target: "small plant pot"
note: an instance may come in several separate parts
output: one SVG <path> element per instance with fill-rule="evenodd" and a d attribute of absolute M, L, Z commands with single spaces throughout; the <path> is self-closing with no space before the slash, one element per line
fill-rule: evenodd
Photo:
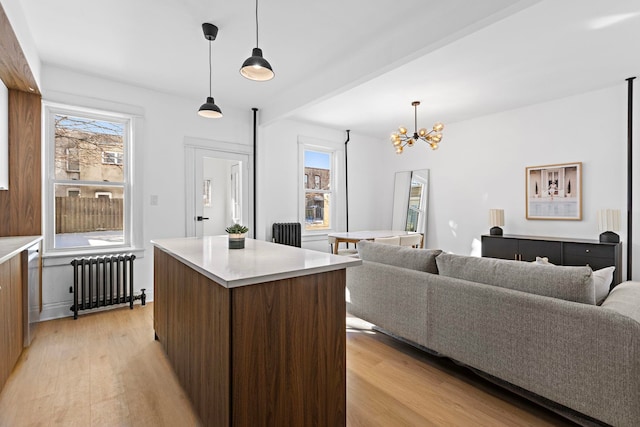
<path fill-rule="evenodd" d="M 245 234 L 229 234 L 228 243 L 229 241 L 228 245 L 229 249 L 244 249 L 245 247 Z"/>

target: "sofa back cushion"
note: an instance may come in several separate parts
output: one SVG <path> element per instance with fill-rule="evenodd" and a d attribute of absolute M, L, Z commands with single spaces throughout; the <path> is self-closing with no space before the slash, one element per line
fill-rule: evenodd
<path fill-rule="evenodd" d="M 442 251 L 435 249 L 417 249 L 410 247 L 377 243 L 363 240 L 357 244 L 359 255 L 362 260 L 376 262 L 435 274 L 439 274 L 435 259 Z"/>
<path fill-rule="evenodd" d="M 436 259 L 439 274 L 445 276 L 541 295 L 577 302 L 589 304 L 595 304 L 595 288 L 590 267 L 554 266 L 541 265 L 534 263 L 488 258 L 482 258 L 441 253 Z"/>

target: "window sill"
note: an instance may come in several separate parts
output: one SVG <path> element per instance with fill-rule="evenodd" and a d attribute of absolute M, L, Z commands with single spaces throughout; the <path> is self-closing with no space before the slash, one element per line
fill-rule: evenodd
<path fill-rule="evenodd" d="M 304 241 L 308 242 L 315 241 L 327 241 L 328 237 L 328 234 L 332 232 L 333 231 L 325 231 L 321 232 L 304 234 L 301 237 L 303 242 Z"/>
<path fill-rule="evenodd" d="M 101 256 L 122 253 L 132 253 L 138 258 L 144 258 L 145 248 L 117 247 L 119 248 L 104 249 L 106 248 L 98 249 L 81 249 L 72 251 L 44 253 L 42 257 L 44 267 L 50 266 L 67 265 L 74 259 L 79 257 L 94 256 Z"/>

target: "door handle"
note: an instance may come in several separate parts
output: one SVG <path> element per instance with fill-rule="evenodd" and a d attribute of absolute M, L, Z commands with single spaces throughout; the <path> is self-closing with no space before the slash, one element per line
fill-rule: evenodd
<path fill-rule="evenodd" d="M 197 221 L 209 220 L 209 218 L 208 217 L 198 216 L 196 218 Z"/>

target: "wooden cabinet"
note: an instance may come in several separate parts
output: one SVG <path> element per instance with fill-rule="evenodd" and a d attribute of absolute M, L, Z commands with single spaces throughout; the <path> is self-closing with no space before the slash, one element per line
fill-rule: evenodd
<path fill-rule="evenodd" d="M 595 240 L 551 238 L 542 237 L 507 235 L 502 236 L 482 235 L 482 257 L 488 257 L 526 261 L 533 261 L 538 257 L 547 257 L 550 263 L 558 265 L 577 266 L 588 265 L 594 270 L 612 266 L 616 267 L 611 288 L 622 282 L 622 243 L 601 243 Z"/>
<path fill-rule="evenodd" d="M 21 255 L 19 254 L 0 264 L 0 389 L 3 387 L 6 381 L 21 353 L 23 348 L 23 289 L 22 276 Z"/>
<path fill-rule="evenodd" d="M 154 325 L 156 333 L 180 382 L 205 426 L 296 426 L 309 425 L 346 426 L 346 342 L 344 297 L 346 274 L 343 269 L 230 288 L 225 287 L 206 277 L 157 247 L 154 251 Z"/>

